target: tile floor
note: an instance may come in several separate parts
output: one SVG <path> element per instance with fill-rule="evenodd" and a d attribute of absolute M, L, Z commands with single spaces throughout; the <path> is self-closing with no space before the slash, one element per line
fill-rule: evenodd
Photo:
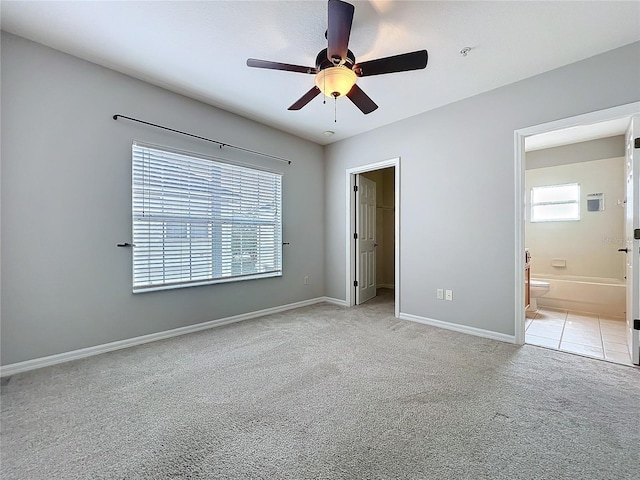
<path fill-rule="evenodd" d="M 609 318 L 592 314 L 547 308 L 541 308 L 534 312 L 527 311 L 525 330 L 525 343 L 552 348 L 606 360 L 617 363 L 632 365 L 627 346 L 626 337 L 626 322 L 620 318 Z"/>

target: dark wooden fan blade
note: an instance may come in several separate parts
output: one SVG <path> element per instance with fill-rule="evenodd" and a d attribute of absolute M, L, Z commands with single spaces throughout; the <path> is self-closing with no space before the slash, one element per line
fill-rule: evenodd
<path fill-rule="evenodd" d="M 357 84 L 354 84 L 351 90 L 347 93 L 347 97 L 365 114 L 371 113 L 379 107 L 365 94 L 363 90 L 359 88 Z"/>
<path fill-rule="evenodd" d="M 428 54 L 426 50 L 421 50 L 414 52 L 408 53 L 362 62 L 355 65 L 353 69 L 359 77 L 370 76 L 382 74 L 422 69 L 426 67 L 428 59 Z"/>
<path fill-rule="evenodd" d="M 317 73 L 315 68 L 282 63 L 249 58 L 247 61 L 247 66 L 251 67 L 268 69 L 288 71 L 302 73 L 313 74 Z"/>
<path fill-rule="evenodd" d="M 320 93 L 320 89 L 316 86 L 314 86 L 298 100 L 287 109 L 290 110 L 299 110 L 310 102 L 314 98 Z"/>
<path fill-rule="evenodd" d="M 354 6 L 340 0 L 328 0 L 328 18 L 327 39 L 328 43 L 327 58 L 336 65 L 340 63 L 347 58 L 348 45 L 350 34 L 354 13 Z"/>

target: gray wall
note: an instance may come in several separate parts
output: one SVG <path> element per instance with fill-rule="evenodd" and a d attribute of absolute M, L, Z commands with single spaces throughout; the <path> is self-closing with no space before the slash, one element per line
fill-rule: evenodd
<path fill-rule="evenodd" d="M 2 206 L 1 273 L 2 364 L 3 365 L 314 298 L 324 295 L 324 271 L 323 150 L 320 146 L 3 32 L 1 86 L 2 124 L 1 202 Z M 131 250 L 116 247 L 116 243 L 131 240 L 131 143 L 133 139 L 226 157 L 284 172 L 283 190 L 284 240 L 292 243 L 284 249 L 284 277 L 132 295 L 131 290 Z M 218 146 L 122 120 L 111 120 L 116 112 L 293 160 L 293 166 L 227 150 L 219 151 Z M 309 285 L 303 285 L 304 276 L 309 275 Z"/>
<path fill-rule="evenodd" d="M 526 152 L 525 157 L 526 170 L 557 166 L 590 161 L 620 157 L 625 156 L 625 139 L 624 134 L 610 137 L 556 147 L 537 150 Z"/>
<path fill-rule="evenodd" d="M 515 270 L 513 254 L 515 247 L 515 231 L 514 130 L 555 120 L 640 100 L 640 43 L 635 43 L 562 68 L 491 91 L 331 145 L 326 148 L 326 224 L 332 226 L 326 230 L 326 295 L 340 299 L 345 296 L 345 169 L 401 156 L 401 213 L 400 312 L 514 336 Z M 436 288 L 452 289 L 454 302 L 446 302 L 436 298 Z"/>

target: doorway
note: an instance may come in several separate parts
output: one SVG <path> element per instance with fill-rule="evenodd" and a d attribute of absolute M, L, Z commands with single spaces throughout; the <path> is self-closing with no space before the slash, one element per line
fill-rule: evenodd
<path fill-rule="evenodd" d="M 375 285 L 364 294 L 363 298 L 371 298 L 379 287 L 393 287 L 394 297 L 394 316 L 399 317 L 400 301 L 400 190 L 400 158 L 395 158 L 346 170 L 346 230 L 347 236 L 345 245 L 346 251 L 346 306 L 355 306 L 358 302 L 360 294 L 358 287 Z M 367 227 L 366 217 L 361 219 L 363 211 L 368 211 L 369 227 L 372 221 L 377 225 L 376 219 L 388 220 L 384 233 L 374 227 L 363 243 L 359 242 L 362 229 Z M 376 187 L 379 183 L 381 188 L 375 188 L 376 196 L 379 190 L 383 195 L 371 205 L 366 205 L 371 199 L 361 199 L 358 194 L 359 183 L 367 183 L 369 195 L 371 191 L 371 181 Z M 359 209 L 359 204 L 364 203 L 367 208 Z M 378 261 L 382 262 L 381 268 L 375 268 Z M 361 265 L 362 259 L 367 260 L 367 265 Z M 377 234 L 371 239 L 371 232 Z M 388 186 L 385 192 L 385 180 Z M 382 238 L 375 238 L 381 234 Z"/>
<path fill-rule="evenodd" d="M 640 102 L 631 104 L 561 120 L 516 131 L 515 136 L 515 164 L 516 236 L 516 286 L 515 323 L 516 343 L 521 344 L 525 343 L 525 330 L 531 327 L 531 319 L 526 319 L 524 307 L 525 289 L 520 287 L 525 285 L 525 270 L 523 266 L 525 247 L 525 221 L 527 217 L 525 209 L 527 191 L 525 189 L 525 139 L 532 141 L 546 136 L 573 135 L 579 133 L 580 129 L 602 128 L 606 125 L 620 129 L 620 125 L 624 123 L 623 130 L 614 133 L 624 135 L 633 115 L 640 111 Z M 626 313 L 627 319 L 621 319 L 620 325 L 610 325 L 606 315 L 596 315 L 588 316 L 559 311 L 546 312 L 550 322 L 549 328 L 564 332 L 567 325 L 590 328 L 599 333 L 605 352 L 607 346 L 604 341 L 608 335 L 619 336 L 622 331 L 629 330 L 629 350 L 631 354 L 636 353 L 634 361 L 637 365 L 638 332 L 633 330 L 631 315 L 639 313 L 635 311 Z M 627 288 L 631 303 L 636 305 L 640 292 L 637 288 Z M 636 269 L 635 275 L 630 275 L 626 285 L 632 285 L 638 274 Z M 591 355 L 587 352 L 573 352 L 606 359 L 606 355 Z M 580 336 L 580 332 L 567 330 L 568 338 L 572 335 Z M 625 216 L 629 210 L 624 204 Z M 543 328 L 541 321 L 536 327 Z M 609 330 L 615 326 L 619 331 Z M 544 313 L 539 320 L 546 319 Z M 553 345 L 541 345 L 553 348 Z M 632 255 L 637 257 L 637 251 Z M 632 247 L 629 252 L 634 252 Z M 564 319 L 559 319 L 562 314 Z"/>

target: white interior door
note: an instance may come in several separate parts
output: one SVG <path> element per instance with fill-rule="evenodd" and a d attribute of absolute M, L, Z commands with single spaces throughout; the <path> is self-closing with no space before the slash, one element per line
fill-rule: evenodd
<path fill-rule="evenodd" d="M 640 319 L 640 240 L 634 239 L 634 231 L 640 228 L 640 149 L 635 141 L 640 137 L 640 115 L 634 115 L 626 134 L 626 192 L 625 215 L 626 261 L 626 281 L 627 285 L 626 306 L 627 338 L 629 350 L 633 364 L 640 364 L 640 330 L 634 329 L 634 319 Z"/>
<path fill-rule="evenodd" d="M 356 238 L 356 304 L 361 304 L 376 296 L 376 256 L 375 252 L 376 242 L 376 183 L 360 175 L 356 175 L 356 195 L 356 223 L 357 227 Z"/>

